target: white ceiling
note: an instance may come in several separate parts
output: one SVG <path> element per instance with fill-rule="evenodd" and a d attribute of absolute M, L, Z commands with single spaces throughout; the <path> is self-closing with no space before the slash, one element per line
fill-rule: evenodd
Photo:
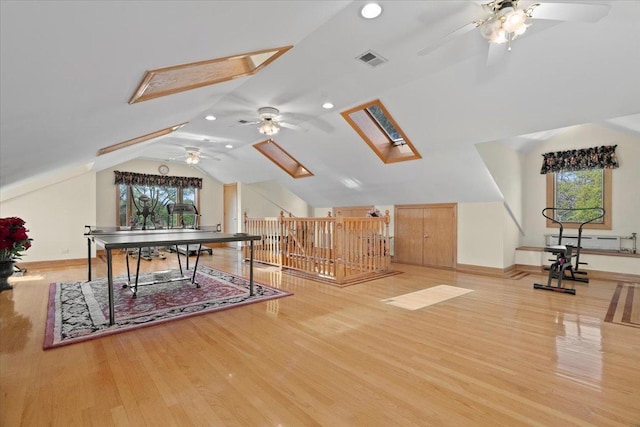
<path fill-rule="evenodd" d="M 222 182 L 254 182 L 272 180 L 281 183 L 314 207 L 349 205 L 501 200 L 501 196 L 474 145 L 495 140 L 521 151 L 571 125 L 593 123 L 640 135 L 640 1 L 598 1 L 612 6 L 608 14 L 596 23 L 536 21 L 530 29 L 496 65 L 486 65 L 487 44 L 475 30 L 441 46 L 443 36 L 475 19 L 477 1 L 380 1 L 384 13 L 375 21 L 359 17 L 360 1 L 91 1 L 1 1 L 1 88 L 0 185 L 4 190 L 57 171 L 72 170 L 88 164 L 97 171 L 136 158 L 155 159 L 159 165 L 184 154 L 186 146 L 199 147 L 207 156 L 197 167 Z M 259 74 L 131 105 L 127 103 L 147 70 L 287 45 L 295 46 Z M 380 98 L 424 158 L 385 166 L 342 118 L 338 112 Z M 282 129 L 273 139 L 315 174 L 296 181 L 256 151 L 251 145 L 265 139 L 253 126 L 237 126 L 239 119 L 254 120 L 260 106 L 277 106 L 286 121 L 302 126 L 301 130 Z M 99 149 L 184 122 L 190 122 L 179 132 L 96 158 Z M 371 49 L 389 60 L 376 69 L 356 61 L 356 57 Z M 416 53 L 433 44 L 441 47 L 422 57 Z M 320 107 L 326 99 L 336 104 L 332 111 Z M 205 114 L 217 115 L 218 121 L 204 121 Z M 235 145 L 226 151 L 224 143 Z"/>

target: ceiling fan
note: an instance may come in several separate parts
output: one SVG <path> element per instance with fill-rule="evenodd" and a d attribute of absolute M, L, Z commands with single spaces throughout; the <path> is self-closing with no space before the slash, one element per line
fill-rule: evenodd
<path fill-rule="evenodd" d="M 202 154 L 200 148 L 194 147 L 185 147 L 186 153 L 181 156 L 169 158 L 169 160 L 178 160 L 183 159 L 189 165 L 195 165 L 199 163 L 201 159 L 210 159 L 218 161 L 221 160 L 220 158 L 207 156 Z"/>
<path fill-rule="evenodd" d="M 495 51 L 503 52 L 506 45 L 506 50 L 511 50 L 511 42 L 525 33 L 530 26 L 534 25 L 533 20 L 571 21 L 582 22 L 595 22 L 607 15 L 612 5 L 599 3 L 539 2 L 529 2 L 517 0 L 493 0 L 487 3 L 470 3 L 470 7 L 477 9 L 472 13 L 477 18 L 450 33 L 435 43 L 419 51 L 418 55 L 423 56 L 428 54 L 454 39 L 475 29 L 479 30 L 480 35 L 488 41 L 489 49 L 489 60 L 496 57 Z"/>
<path fill-rule="evenodd" d="M 266 106 L 268 107 L 262 107 L 258 109 L 258 121 L 253 121 L 241 120 L 238 122 L 242 125 L 258 125 L 258 131 L 263 134 L 268 136 L 272 136 L 279 132 L 280 128 L 299 129 L 299 127 L 295 125 L 282 121 L 278 108 Z"/>

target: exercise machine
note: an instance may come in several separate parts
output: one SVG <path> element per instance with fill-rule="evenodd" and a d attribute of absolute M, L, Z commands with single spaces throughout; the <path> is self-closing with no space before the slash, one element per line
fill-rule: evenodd
<path fill-rule="evenodd" d="M 200 229 L 199 225 L 200 215 L 195 205 L 184 203 L 170 203 L 166 205 L 168 216 L 168 224 L 169 228 L 196 229 Z M 174 249 L 174 247 L 169 248 L 170 251 L 176 251 L 181 253 L 186 256 L 197 255 L 200 253 L 205 252 L 212 256 L 212 249 L 207 247 L 203 248 L 201 246 L 187 245 L 177 245 Z M 191 221 L 185 222 L 185 216 L 192 216 Z"/>
<path fill-rule="evenodd" d="M 555 259 L 549 259 L 552 263 L 548 269 L 548 279 L 546 285 L 534 283 L 534 289 L 548 290 L 575 295 L 577 291 L 573 288 L 567 288 L 563 287 L 563 280 L 567 280 L 588 283 L 587 272 L 579 269 L 581 265 L 588 264 L 580 261 L 581 241 L 583 226 L 605 216 L 605 209 L 598 207 L 594 208 L 546 208 L 542 210 L 542 216 L 559 225 L 559 233 L 557 245 L 550 245 L 545 247 L 544 251 L 550 253 L 555 256 Z M 579 224 L 578 229 L 577 246 L 567 244 L 563 246 L 562 241 L 564 225 L 568 223 Z M 577 221 L 570 218 L 575 214 L 581 214 L 581 219 Z M 558 282 L 555 286 L 552 283 L 554 279 Z M 566 219 L 565 221 L 561 221 L 556 218 Z"/>

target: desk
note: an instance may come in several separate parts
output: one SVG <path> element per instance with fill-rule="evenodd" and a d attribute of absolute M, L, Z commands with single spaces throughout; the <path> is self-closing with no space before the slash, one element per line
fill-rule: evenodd
<path fill-rule="evenodd" d="M 250 241 L 250 295 L 254 295 L 253 270 L 253 253 L 254 241 L 260 240 L 262 236 L 243 234 L 245 233 L 228 234 L 205 230 L 191 229 L 130 230 L 118 228 L 102 229 L 86 226 L 85 235 L 88 240 L 89 253 L 88 257 L 89 269 L 89 280 L 91 280 L 91 243 L 101 246 L 105 249 L 107 261 L 107 269 L 109 305 L 109 325 L 115 325 L 115 319 L 113 279 L 112 250 L 119 249 L 138 248 L 156 246 L 195 245 L 200 246 L 205 243 L 238 242 Z M 194 268 L 193 279 L 196 272 L 200 255 L 200 250 L 198 252 Z M 178 260 L 181 255 L 177 252 Z"/>

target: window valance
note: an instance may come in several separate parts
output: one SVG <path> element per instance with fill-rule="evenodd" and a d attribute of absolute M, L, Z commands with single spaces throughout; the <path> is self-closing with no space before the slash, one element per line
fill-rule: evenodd
<path fill-rule="evenodd" d="M 128 172 L 114 171 L 116 185 L 123 184 L 128 185 L 151 186 L 181 188 L 193 188 L 202 189 L 202 178 L 192 177 L 186 177 L 170 176 L 136 173 Z"/>
<path fill-rule="evenodd" d="M 616 144 L 609 146 L 603 146 L 574 150 L 551 152 L 543 154 L 543 163 L 540 173 L 543 174 L 559 172 L 588 170 L 591 169 L 610 169 L 619 167 L 618 161 L 615 152 Z"/>

